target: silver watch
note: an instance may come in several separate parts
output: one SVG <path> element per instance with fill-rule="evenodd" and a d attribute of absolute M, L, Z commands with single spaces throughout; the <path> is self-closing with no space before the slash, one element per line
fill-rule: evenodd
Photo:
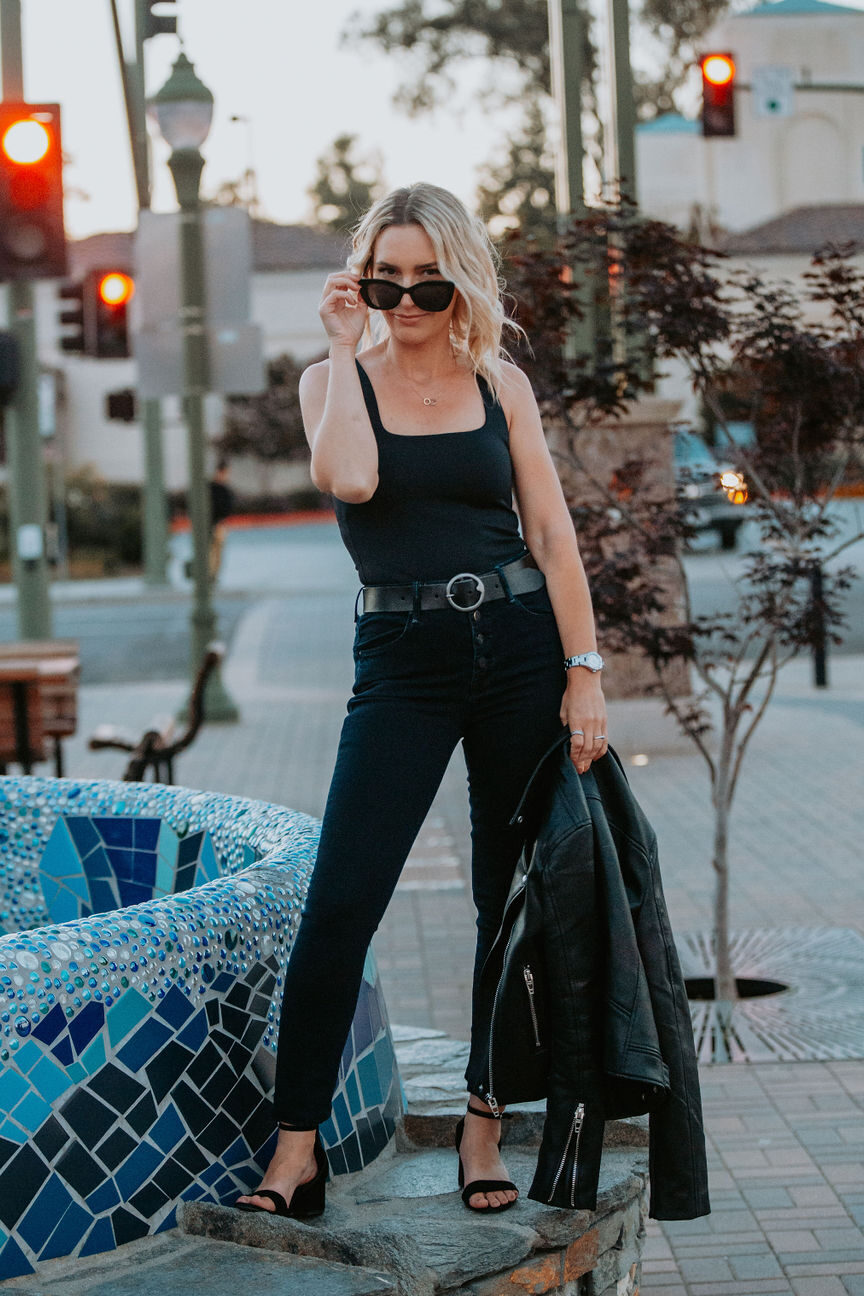
<path fill-rule="evenodd" d="M 593 673 L 595 673 L 603 669 L 605 663 L 601 655 L 595 651 L 589 651 L 589 652 L 576 655 L 565 658 L 564 663 L 565 671 L 573 667 L 585 667 Z"/>

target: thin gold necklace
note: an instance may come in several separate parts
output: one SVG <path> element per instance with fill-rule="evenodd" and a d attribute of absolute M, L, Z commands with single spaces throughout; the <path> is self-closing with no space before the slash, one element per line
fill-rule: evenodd
<path fill-rule="evenodd" d="M 415 392 L 427 407 L 436 405 L 441 397 L 438 396 L 424 395 L 418 388 L 416 384 L 407 375 L 403 374 L 400 376 L 413 388 Z"/>

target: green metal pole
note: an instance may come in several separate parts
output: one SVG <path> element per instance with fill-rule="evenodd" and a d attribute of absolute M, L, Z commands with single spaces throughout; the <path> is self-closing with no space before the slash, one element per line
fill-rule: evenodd
<path fill-rule="evenodd" d="M 9 408 L 11 431 L 9 442 L 9 497 L 13 574 L 17 589 L 18 634 L 21 639 L 46 639 L 52 635 L 52 616 L 45 545 L 45 526 L 47 517 L 45 473 L 38 417 L 38 370 L 33 287 L 30 281 L 13 281 L 8 285 L 9 327 L 17 342 L 20 355 L 20 385 Z M 0 0 L 0 46 L 2 50 L 2 97 L 15 101 L 24 99 L 20 0 Z"/>
<path fill-rule="evenodd" d="M 630 53 L 629 22 L 629 0 L 609 0 L 609 26 L 611 41 L 612 69 L 613 134 L 616 151 L 615 179 L 619 180 L 621 197 L 635 204 L 638 198 L 635 145 L 635 111 Z"/>
<path fill-rule="evenodd" d="M 145 581 L 147 585 L 158 586 L 167 584 L 168 558 L 168 512 L 166 499 L 161 404 L 157 398 L 142 401 L 142 427 L 144 439 L 144 466 L 145 470 L 143 524 L 143 542 Z"/>
<path fill-rule="evenodd" d="M 181 210 L 180 245 L 182 288 L 181 309 L 184 355 L 184 385 L 183 404 L 188 440 L 188 499 L 193 541 L 193 561 L 194 604 L 191 621 L 192 673 L 193 681 L 208 646 L 216 637 L 216 616 L 212 605 L 209 560 L 211 521 L 209 486 L 206 469 L 206 432 L 204 416 L 204 397 L 209 385 L 209 362 L 207 341 L 204 254 L 199 188 L 204 161 L 198 149 L 178 149 L 171 154 L 169 162 Z M 233 721 L 239 718 L 238 710 L 226 692 L 218 668 L 209 677 L 204 703 L 204 716 L 208 721 Z"/>
<path fill-rule="evenodd" d="M 168 513 L 166 496 L 161 403 L 156 397 L 141 401 L 141 423 L 144 441 L 143 540 L 145 580 L 148 585 L 157 586 L 166 585 L 168 578 Z M 128 114 L 131 146 L 135 173 L 139 212 L 150 208 L 150 174 L 146 112 L 144 66 L 144 30 L 146 11 L 145 0 L 135 0 L 135 61 L 125 65 L 128 90 Z M 122 44 L 118 53 L 122 59 Z"/>
<path fill-rule="evenodd" d="M 565 230 L 571 219 L 584 217 L 586 211 L 583 180 L 582 89 L 585 76 L 586 20 L 579 0 L 548 0 L 552 89 L 559 116 L 559 145 L 556 160 L 556 202 L 560 230 Z M 582 319 L 573 323 L 566 349 L 571 359 L 583 354 L 593 358 L 595 352 L 596 326 L 593 289 L 588 283 L 581 297 Z M 581 267 L 576 267 L 575 273 L 581 273 Z"/>
<path fill-rule="evenodd" d="M 635 139 L 636 119 L 630 51 L 629 16 L 629 0 L 608 0 L 608 16 L 609 20 L 612 99 L 614 164 L 612 180 L 618 183 L 624 221 L 637 220 L 638 188 Z M 629 352 L 641 379 L 649 383 L 653 377 L 653 365 L 645 350 L 645 335 L 631 329 L 629 336 L 621 321 L 627 306 L 619 290 L 618 302 L 611 302 L 614 357 L 626 366 Z"/>

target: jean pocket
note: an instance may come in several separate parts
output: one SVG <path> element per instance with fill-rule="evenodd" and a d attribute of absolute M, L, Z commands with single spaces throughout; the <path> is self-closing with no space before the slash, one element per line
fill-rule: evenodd
<path fill-rule="evenodd" d="M 514 596 L 512 601 L 514 605 L 530 615 L 541 617 L 554 617 L 554 613 L 548 593 L 548 588 L 544 585 L 538 589 Z"/>
<path fill-rule="evenodd" d="M 384 652 L 402 640 L 411 624 L 412 610 L 391 612 L 381 611 L 363 613 L 357 620 L 355 632 L 354 653 L 356 658 L 368 658 Z"/>

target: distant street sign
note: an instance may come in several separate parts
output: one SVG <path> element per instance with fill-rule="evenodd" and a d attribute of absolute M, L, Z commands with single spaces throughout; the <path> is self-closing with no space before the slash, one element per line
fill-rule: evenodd
<path fill-rule="evenodd" d="M 791 67 L 776 65 L 763 65 L 754 68 L 752 74 L 752 91 L 755 114 L 764 117 L 786 117 L 792 115 L 795 109 L 795 70 Z"/>
<path fill-rule="evenodd" d="M 229 394 L 254 394 L 267 389 L 260 329 L 249 322 L 252 263 L 251 228 L 248 213 L 238 208 L 205 208 L 203 218 L 210 373 L 209 390 Z M 142 210 L 136 242 L 136 293 L 132 303 L 133 349 L 139 368 L 138 392 L 142 399 L 183 394 L 183 346 L 180 322 L 180 213 L 159 214 Z"/>

